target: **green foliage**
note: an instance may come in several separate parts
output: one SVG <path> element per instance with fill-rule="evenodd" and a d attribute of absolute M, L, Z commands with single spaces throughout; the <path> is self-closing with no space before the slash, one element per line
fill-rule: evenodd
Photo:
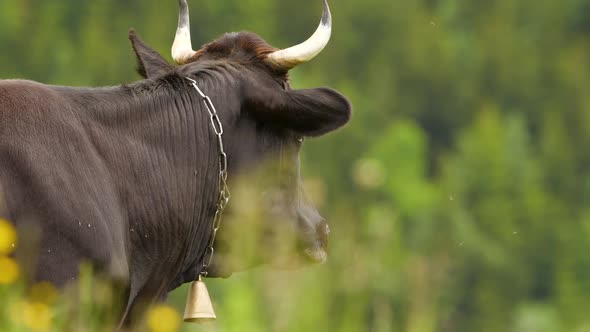
<path fill-rule="evenodd" d="M 321 209 L 333 228 L 328 265 L 283 273 L 264 268 L 236 275 L 227 280 L 208 280 L 220 322 L 204 327 L 185 325 L 182 330 L 225 331 L 520 331 L 590 331 L 590 207 L 590 60 L 590 2 L 586 0 L 540 0 L 448 1 L 332 0 L 335 28 L 330 45 L 316 60 L 291 72 L 295 88 L 329 85 L 349 96 L 356 110 L 351 125 L 336 134 L 306 143 L 303 157 L 306 176 L 322 189 L 311 196 L 324 197 Z M 168 57 L 175 27 L 177 1 L 77 1 L 3 0 L 0 5 L 0 76 L 27 78 L 54 84 L 81 85 L 111 85 L 135 80 L 133 56 L 125 36 L 133 25 L 147 42 Z M 199 45 L 227 31 L 252 30 L 280 48 L 307 38 L 319 20 L 320 1 L 191 0 L 194 45 Z M 182 310 L 186 288 L 171 295 L 170 302 Z"/>

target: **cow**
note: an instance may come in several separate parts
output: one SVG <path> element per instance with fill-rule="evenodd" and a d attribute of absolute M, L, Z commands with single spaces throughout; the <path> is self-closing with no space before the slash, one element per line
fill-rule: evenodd
<path fill-rule="evenodd" d="M 351 116 L 351 103 L 340 93 L 327 87 L 296 90 L 291 88 L 288 75 L 289 70 L 314 58 L 327 44 L 331 34 L 332 20 L 327 0 L 323 0 L 323 13 L 319 27 L 309 39 L 298 45 L 284 49 L 273 48 L 258 35 L 250 32 L 227 33 L 195 51 L 191 45 L 187 0 L 179 0 L 180 12 L 171 54 L 176 64 L 171 64 L 146 44 L 131 29 L 129 36 L 143 80 L 111 87 L 86 88 L 48 85 L 26 80 L 0 80 L 0 187 L 3 191 L 0 216 L 13 222 L 21 238 L 17 251 L 34 251 L 34 259 L 24 262 L 33 280 L 44 280 L 61 287 L 77 279 L 80 264 L 90 261 L 95 271 L 124 284 L 122 317 L 127 317 L 141 301 L 154 301 L 184 283 L 195 280 L 201 274 L 219 196 L 219 143 L 206 105 L 197 88 L 209 97 L 223 127 L 223 143 L 227 157 L 227 177 L 232 189 L 232 179 L 247 169 L 253 169 L 269 160 L 277 160 L 268 189 L 273 198 L 265 201 L 265 223 L 270 229 L 277 223 L 286 223 L 284 229 L 292 230 L 295 246 L 292 254 L 319 263 L 325 261 L 329 227 L 305 195 L 300 174 L 299 153 L 305 137 L 321 136 L 345 125 Z M 221 239 L 208 272 L 211 277 L 227 276 L 241 268 L 223 264 L 232 253 L 223 251 Z"/>

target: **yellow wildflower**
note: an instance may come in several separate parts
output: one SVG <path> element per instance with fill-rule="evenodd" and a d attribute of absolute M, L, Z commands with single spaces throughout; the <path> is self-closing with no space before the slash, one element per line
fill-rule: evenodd
<path fill-rule="evenodd" d="M 0 218 L 0 255 L 5 255 L 9 254 L 13 252 L 16 244 L 17 236 L 16 231 L 11 223 L 4 219 Z"/>
<path fill-rule="evenodd" d="M 47 304 L 39 302 L 19 301 L 11 308 L 12 316 L 11 314 L 13 320 L 21 324 L 32 331 L 46 331 L 50 329 L 53 323 L 53 313 L 51 309 Z"/>
<path fill-rule="evenodd" d="M 15 283 L 18 279 L 20 274 L 20 270 L 18 264 L 12 259 L 4 256 L 0 256 L 0 285 L 6 285 Z"/>
<path fill-rule="evenodd" d="M 42 282 L 37 284 L 33 285 L 29 291 L 29 299 L 34 302 L 38 302 L 47 304 L 51 305 L 55 302 L 58 296 L 57 290 L 51 283 L 47 282 Z"/>
<path fill-rule="evenodd" d="M 148 312 L 147 321 L 150 331 L 155 332 L 173 332 L 178 330 L 180 326 L 180 315 L 172 307 L 160 305 L 153 308 Z"/>

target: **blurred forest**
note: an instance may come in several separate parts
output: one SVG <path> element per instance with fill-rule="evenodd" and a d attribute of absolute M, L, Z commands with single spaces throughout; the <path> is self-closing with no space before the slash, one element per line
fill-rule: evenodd
<path fill-rule="evenodd" d="M 492 0 L 488 1 L 440 0 L 331 0 L 334 28 L 332 40 L 320 57 L 290 72 L 295 89 L 330 85 L 350 98 L 354 106 L 353 120 L 346 128 L 329 136 L 305 142 L 302 168 L 312 197 L 332 227 L 329 263 L 294 271 L 276 271 L 263 267 L 221 280 L 208 280 L 218 317 L 216 324 L 203 326 L 183 324 L 182 331 L 320 331 L 348 332 L 513 331 L 523 332 L 590 331 L 590 47 L 590 0 Z M 0 78 L 25 78 L 53 84 L 93 86 L 121 84 L 139 79 L 126 32 L 133 26 L 145 41 L 168 58 L 177 20 L 177 0 L 116 0 L 0 0 Z M 194 48 L 228 31 L 254 30 L 276 48 L 303 42 L 314 30 L 321 14 L 321 0 L 190 0 Z M 187 291 L 184 287 L 172 294 L 168 301 L 182 312 Z"/>

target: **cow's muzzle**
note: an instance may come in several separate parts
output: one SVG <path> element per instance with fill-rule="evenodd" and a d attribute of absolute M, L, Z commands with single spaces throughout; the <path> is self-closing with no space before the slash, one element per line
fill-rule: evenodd
<path fill-rule="evenodd" d="M 330 228 L 325 220 L 323 220 L 316 226 L 316 232 L 314 241 L 308 242 L 308 246 L 303 250 L 307 258 L 313 263 L 317 263 L 322 264 L 327 261 L 328 251 L 328 240 L 330 232 Z"/>

